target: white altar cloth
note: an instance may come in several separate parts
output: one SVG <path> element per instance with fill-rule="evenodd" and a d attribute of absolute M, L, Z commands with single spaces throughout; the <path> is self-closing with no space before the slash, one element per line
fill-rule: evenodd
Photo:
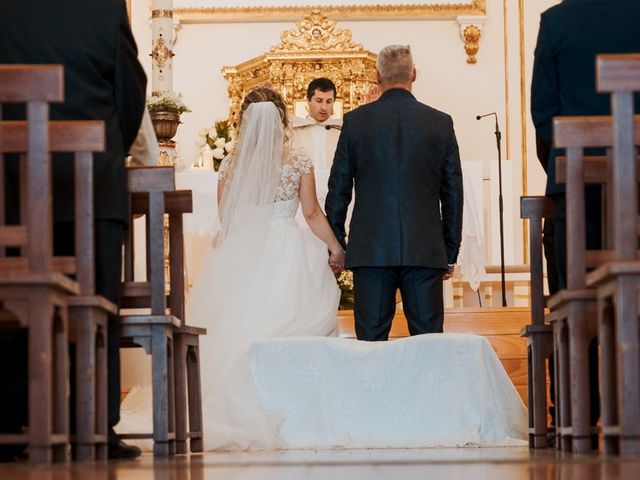
<path fill-rule="evenodd" d="M 255 380 L 264 405 L 284 418 L 280 434 L 290 448 L 383 448 L 485 446 L 527 446 L 528 426 L 526 408 L 486 338 L 468 334 L 429 334 L 387 342 L 364 342 L 334 338 L 301 338 L 271 339 L 253 343 L 251 354 Z"/>

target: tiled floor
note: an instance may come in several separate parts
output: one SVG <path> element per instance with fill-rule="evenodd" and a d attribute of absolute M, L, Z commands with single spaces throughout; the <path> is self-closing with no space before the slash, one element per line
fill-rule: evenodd
<path fill-rule="evenodd" d="M 561 456 L 552 451 L 531 452 L 525 448 L 467 448 L 461 449 L 383 450 L 334 450 L 273 452 L 230 454 L 211 453 L 167 460 L 154 460 L 150 454 L 138 460 L 127 462 L 110 462 L 105 465 L 84 464 L 80 465 L 44 467 L 30 467 L 25 464 L 0 464 L 0 480 L 136 480 L 158 479 L 167 480 L 300 480 L 385 479 L 396 480 L 405 479 L 438 480 L 460 479 L 515 480 L 569 480 L 640 479 L 640 457 L 606 459 L 601 456 Z"/>

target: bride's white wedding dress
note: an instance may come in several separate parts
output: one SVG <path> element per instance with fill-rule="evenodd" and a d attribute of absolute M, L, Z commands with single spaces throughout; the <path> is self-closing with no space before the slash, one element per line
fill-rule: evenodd
<path fill-rule="evenodd" d="M 204 260 L 200 276 L 189 293 L 187 317 L 190 323 L 205 327 L 209 332 L 200 340 L 205 449 L 237 450 L 285 447 L 277 438 L 280 419 L 266 411 L 260 402 L 250 365 L 249 351 L 252 343 L 262 339 L 297 336 L 329 336 L 335 331 L 339 292 L 335 278 L 328 265 L 327 246 L 307 229 L 299 227 L 294 218 L 299 205 L 300 178 L 312 169 L 309 157 L 292 149 L 283 163 L 272 216 L 262 238 L 252 238 L 243 230 L 231 231 L 221 246 L 211 251 Z M 226 162 L 219 172 L 223 179 L 228 175 Z"/>

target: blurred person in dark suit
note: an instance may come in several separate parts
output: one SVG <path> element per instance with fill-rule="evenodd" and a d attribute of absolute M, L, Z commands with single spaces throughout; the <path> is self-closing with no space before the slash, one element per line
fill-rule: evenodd
<path fill-rule="evenodd" d="M 607 53 L 623 53 L 640 52 L 640 37 L 637 33 L 640 22 L 640 3 L 636 0 L 565 0 L 542 13 L 535 54 L 531 92 L 531 112 L 536 131 L 538 156 L 547 174 L 546 195 L 552 198 L 554 206 L 553 240 L 557 277 L 557 289 L 566 288 L 566 210 L 564 185 L 556 183 L 556 157 L 559 152 L 553 149 L 552 120 L 555 116 L 610 115 L 610 95 L 597 93 L 595 83 L 596 76 L 595 63 L 597 55 Z M 601 188 L 588 186 L 585 197 L 586 221 L 586 249 L 599 249 L 602 245 L 601 210 Z M 591 423 L 596 425 L 600 413 L 598 388 L 597 341 L 590 345 L 591 402 L 592 408 Z M 555 288 L 550 281 L 550 289 L 553 294 Z M 550 247 L 550 242 L 546 238 L 545 247 Z M 552 416 L 556 413 L 551 407 Z M 553 403 L 555 391 L 551 396 Z"/>
<path fill-rule="evenodd" d="M 138 132 L 145 106 L 146 77 L 137 57 L 137 48 L 131 30 L 124 0 L 58 0 L 3 0 L 0 9 L 0 64 L 63 64 L 64 70 L 65 102 L 51 106 L 50 115 L 51 120 L 104 120 L 106 129 L 106 152 L 94 155 L 96 278 L 96 292 L 118 305 L 120 296 L 122 242 L 127 223 L 128 209 L 124 159 Z M 70 157 L 58 155 L 53 158 L 54 232 L 54 255 L 74 255 L 74 212 L 73 163 Z M 140 455 L 140 450 L 122 443 L 112 428 L 119 420 L 120 386 L 118 317 L 110 317 L 108 330 L 109 454 L 110 458 L 130 458 Z M 7 223 L 17 223 L 19 213 L 18 170 L 17 161 L 6 161 L 6 189 Z M 14 404 L 0 406 L 2 416 L 0 428 L 16 430 L 27 423 L 26 405 Z M 26 397 L 26 352 L 21 363 L 13 362 L 9 375 L 14 383 L 14 394 L 7 402 Z M 5 119 L 24 119 L 24 107 L 6 105 L 2 112 Z M 20 347 L 11 338 L 11 332 L 2 332 L 0 336 L 0 351 L 6 343 L 14 350 Z"/>

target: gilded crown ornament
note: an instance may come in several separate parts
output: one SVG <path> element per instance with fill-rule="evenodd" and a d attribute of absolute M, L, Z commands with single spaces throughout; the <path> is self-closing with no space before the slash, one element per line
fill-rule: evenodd
<path fill-rule="evenodd" d="M 298 52 L 302 51 L 305 52 L 317 51 L 326 52 L 332 51 L 337 52 L 360 52 L 365 51 L 361 44 L 352 43 L 352 34 L 350 30 L 344 29 L 336 29 L 336 22 L 329 19 L 320 10 L 313 10 L 301 20 L 296 23 L 297 29 L 286 31 L 281 33 L 281 44 L 270 49 L 269 53 L 279 53 L 284 54 Z"/>

